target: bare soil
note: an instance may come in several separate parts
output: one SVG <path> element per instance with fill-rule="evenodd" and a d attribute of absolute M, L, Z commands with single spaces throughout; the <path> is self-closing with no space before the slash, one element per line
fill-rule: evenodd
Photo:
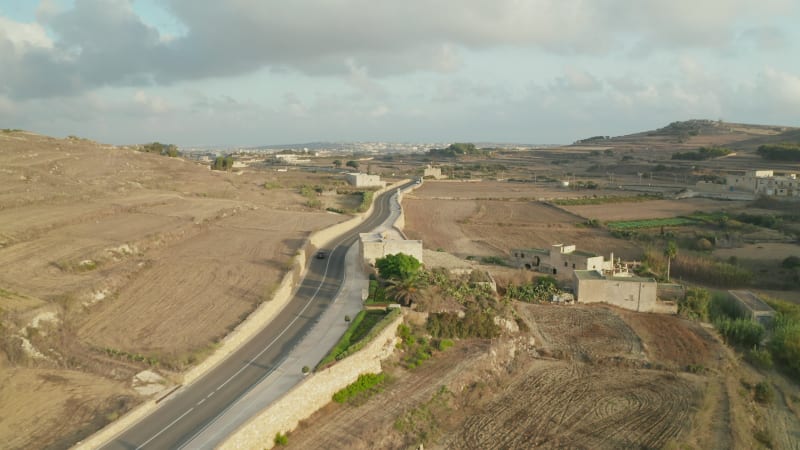
<path fill-rule="evenodd" d="M 641 256 L 641 251 L 630 242 L 612 237 L 607 231 L 581 226 L 583 219 L 560 209 L 534 201 L 470 200 L 443 200 L 418 198 L 409 195 L 404 197 L 403 205 L 406 219 L 405 230 L 410 239 L 422 239 L 426 248 L 444 250 L 460 256 L 474 255 L 479 256 L 497 255 L 507 257 L 514 248 L 548 248 L 555 243 L 578 244 L 579 249 L 604 254 L 610 251 L 624 258 L 636 258 Z"/>
<path fill-rule="evenodd" d="M 790 256 L 796 256 L 800 257 L 800 245 L 792 243 L 761 243 L 757 244 L 749 244 L 736 248 L 732 248 L 718 249 L 714 250 L 714 255 L 722 259 L 727 259 L 733 256 L 741 260 L 775 261 L 779 262 Z"/>
<path fill-rule="evenodd" d="M 693 198 L 681 200 L 655 200 L 639 202 L 621 203 L 612 203 L 596 205 L 563 206 L 562 208 L 581 217 L 590 218 L 602 221 L 633 220 L 672 217 L 689 214 L 699 211 L 708 212 L 719 210 L 728 210 L 744 206 L 744 202 L 721 201 L 701 198 Z"/>
<path fill-rule="evenodd" d="M 289 438 L 290 448 L 305 448 L 322 444 L 326 448 L 418 448 L 421 443 L 426 448 L 478 449 L 485 448 L 661 448 L 689 437 L 695 412 L 700 405 L 705 377 L 667 369 L 681 360 L 670 352 L 664 355 L 653 342 L 661 338 L 655 330 L 662 325 L 649 315 L 634 313 L 635 318 L 622 317 L 616 309 L 598 306 L 562 306 L 515 304 L 518 315 L 529 327 L 528 332 L 488 342 L 469 340 L 459 342 L 453 349 L 440 353 L 415 371 L 406 371 L 389 362 L 384 367 L 394 380 L 382 392 L 357 405 L 330 405 L 307 420 Z M 691 341 L 698 332 L 693 324 L 669 317 L 674 339 Z M 710 365 L 715 361 L 717 341 L 701 334 L 699 338 L 708 348 L 693 357 Z M 636 329 L 647 331 L 646 339 L 637 335 Z"/>
<path fill-rule="evenodd" d="M 66 447 L 143 399 L 130 389 L 133 375 L 148 368 L 174 380 L 177 372 L 202 359 L 221 338 L 271 295 L 310 233 L 348 218 L 305 206 L 309 199 L 300 195 L 298 186 L 304 184 L 334 187 L 343 182 L 330 175 L 273 171 L 217 172 L 197 163 L 78 139 L 55 139 L 24 132 L 0 133 L 0 313 L 0 392 L 0 441 L 12 448 Z M 350 205 L 352 198 L 333 196 L 330 205 Z"/>

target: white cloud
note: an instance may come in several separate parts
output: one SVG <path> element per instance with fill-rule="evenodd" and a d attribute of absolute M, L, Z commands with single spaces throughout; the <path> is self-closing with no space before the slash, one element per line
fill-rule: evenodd
<path fill-rule="evenodd" d="M 775 102 L 786 105 L 791 105 L 800 109 L 800 76 L 770 68 L 766 68 L 758 80 L 758 85 L 757 92 L 764 94 L 765 97 Z"/>
<path fill-rule="evenodd" d="M 603 86 L 599 80 L 587 71 L 568 66 L 564 71 L 564 75 L 558 77 L 555 81 L 555 86 L 557 89 L 574 92 L 586 92 L 602 90 Z"/>
<path fill-rule="evenodd" d="M 41 25 L 34 23 L 24 23 L 16 22 L 0 15 L 0 40 L 6 39 L 20 52 L 29 50 L 36 47 L 40 48 L 53 49 L 53 42 L 48 36 L 45 29 Z"/>
<path fill-rule="evenodd" d="M 156 114 L 165 113 L 171 109 L 167 101 L 163 97 L 149 95 L 143 91 L 140 90 L 135 93 L 133 98 L 135 103 L 146 108 L 147 111 Z"/>

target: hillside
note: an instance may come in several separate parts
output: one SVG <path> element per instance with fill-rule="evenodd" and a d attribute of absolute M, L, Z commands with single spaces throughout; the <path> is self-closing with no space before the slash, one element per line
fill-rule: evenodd
<path fill-rule="evenodd" d="M 180 372 L 202 358 L 261 301 L 268 300 L 308 233 L 334 223 L 343 217 L 307 208 L 296 186 L 309 175 L 251 171 L 235 173 L 213 171 L 196 163 L 75 138 L 56 139 L 26 132 L 0 131 L 0 300 L 0 438 L 6 448 L 67 447 L 181 377 Z M 138 376 L 148 369 L 159 377 Z"/>

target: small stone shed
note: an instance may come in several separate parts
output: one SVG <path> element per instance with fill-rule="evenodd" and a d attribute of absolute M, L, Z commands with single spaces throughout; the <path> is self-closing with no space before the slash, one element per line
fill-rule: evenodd
<path fill-rule="evenodd" d="M 773 309 L 756 295 L 750 291 L 744 290 L 729 290 L 728 293 L 733 298 L 741 312 L 747 317 L 762 324 L 762 325 L 767 326 L 773 321 L 776 313 Z"/>

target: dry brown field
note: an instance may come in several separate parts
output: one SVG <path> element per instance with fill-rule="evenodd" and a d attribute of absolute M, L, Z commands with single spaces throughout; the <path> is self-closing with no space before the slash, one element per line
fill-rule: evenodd
<path fill-rule="evenodd" d="M 498 181 L 427 181 L 406 198 L 410 196 L 421 199 L 449 199 L 466 200 L 470 199 L 495 200 L 515 199 L 526 200 L 561 198 L 576 198 L 588 195 L 622 195 L 626 193 L 616 190 L 577 190 L 556 187 L 554 183 L 529 183 Z"/>
<path fill-rule="evenodd" d="M 304 206 L 307 199 L 298 194 L 298 184 L 341 184 L 328 175 L 248 169 L 235 173 L 216 172 L 194 162 L 105 145 L 79 139 L 57 139 L 21 132 L 0 133 L 0 303 L 0 340 L 0 441 L 12 448 L 41 448 L 50 445 L 67 446 L 143 400 L 131 387 L 133 375 L 146 369 L 156 370 L 168 380 L 199 359 L 273 292 L 309 233 L 347 218 Z M 342 205 L 329 198 L 329 204 L 343 207 L 353 200 L 344 197 Z"/>
<path fill-rule="evenodd" d="M 534 201 L 468 200 L 448 200 L 420 198 L 408 195 L 403 200 L 406 222 L 405 231 L 411 239 L 422 239 L 426 248 L 444 250 L 462 257 L 472 255 L 476 256 L 495 255 L 507 257 L 513 248 L 547 248 L 556 243 L 577 244 L 579 249 L 604 254 L 612 251 L 623 258 L 639 258 L 642 252 L 630 242 L 612 237 L 607 231 L 580 226 L 582 218 L 548 205 Z"/>
<path fill-rule="evenodd" d="M 714 249 L 714 256 L 724 259 L 734 256 L 741 260 L 748 259 L 762 261 L 775 261 L 779 262 L 790 256 L 796 256 L 800 257 L 800 245 L 792 243 L 766 243 L 747 244 L 741 247 L 735 248 Z"/>
<path fill-rule="evenodd" d="M 698 211 L 707 212 L 737 209 L 744 207 L 746 202 L 722 201 L 700 198 L 692 198 L 681 200 L 655 200 L 635 202 L 613 203 L 594 205 L 560 206 L 565 210 L 582 217 L 595 219 L 602 221 L 633 220 L 673 217 L 690 214 Z"/>
<path fill-rule="evenodd" d="M 382 391 L 363 402 L 350 405 L 331 404 L 308 419 L 289 436 L 289 448 L 305 448 L 323 443 L 326 448 L 418 448 L 421 443 L 427 448 L 477 449 L 482 448 L 662 448 L 682 442 L 695 442 L 696 435 L 709 435 L 709 429 L 697 429 L 695 422 L 706 400 L 704 390 L 708 383 L 719 383 L 714 372 L 706 376 L 687 373 L 682 365 L 689 359 L 712 369 L 720 366 L 719 353 L 724 350 L 716 339 L 695 324 L 674 317 L 626 312 L 603 306 L 564 306 L 515 304 L 518 316 L 530 327 L 528 332 L 491 341 L 464 340 L 413 371 L 402 369 L 390 361 L 383 365 L 391 380 Z M 664 343 L 664 323 L 676 350 Z M 723 425 L 723 433 L 731 434 L 730 421 Z"/>

